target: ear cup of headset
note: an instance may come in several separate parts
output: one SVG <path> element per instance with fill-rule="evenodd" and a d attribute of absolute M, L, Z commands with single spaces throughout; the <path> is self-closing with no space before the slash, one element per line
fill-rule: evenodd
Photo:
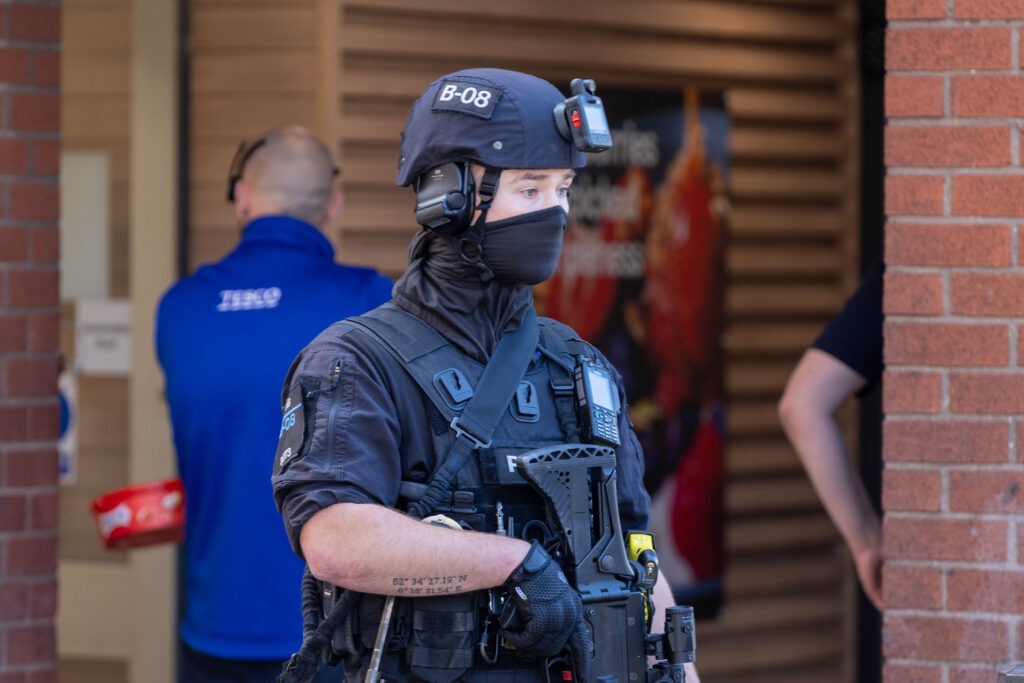
<path fill-rule="evenodd" d="M 414 185 L 416 196 L 416 220 L 423 227 L 445 235 L 456 235 L 470 226 L 474 207 L 474 186 L 468 163 L 448 163 L 429 171 L 418 178 Z"/>

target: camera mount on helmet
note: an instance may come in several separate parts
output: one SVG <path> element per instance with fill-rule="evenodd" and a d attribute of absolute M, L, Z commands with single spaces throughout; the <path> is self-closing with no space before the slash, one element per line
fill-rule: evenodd
<path fill-rule="evenodd" d="M 570 87 L 573 94 L 562 103 L 555 106 L 554 115 L 556 126 L 562 136 L 573 143 L 581 151 L 595 153 L 605 151 L 612 146 L 612 138 L 601 99 L 595 95 L 595 82 L 591 79 L 576 78 L 571 81 Z"/>

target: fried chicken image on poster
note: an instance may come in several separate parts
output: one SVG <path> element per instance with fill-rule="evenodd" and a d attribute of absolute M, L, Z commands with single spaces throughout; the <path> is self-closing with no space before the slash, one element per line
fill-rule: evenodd
<path fill-rule="evenodd" d="M 572 187 L 569 225 L 557 275 L 536 290 L 538 311 L 568 324 L 603 351 L 624 377 L 630 417 L 646 454 L 645 484 L 652 497 L 652 523 L 661 569 L 680 603 L 693 605 L 698 616 L 713 616 L 722 604 L 723 540 L 723 454 L 724 432 L 722 398 L 723 233 L 728 209 L 726 189 L 729 122 L 720 95 L 685 89 L 677 91 L 619 90 L 600 90 L 612 131 L 613 149 L 591 156 Z"/>

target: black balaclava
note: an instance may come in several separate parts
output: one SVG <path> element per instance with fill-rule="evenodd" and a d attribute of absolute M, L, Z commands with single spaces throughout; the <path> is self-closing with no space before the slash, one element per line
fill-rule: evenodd
<path fill-rule="evenodd" d="M 482 220 L 482 260 L 501 283 L 536 285 L 552 277 L 557 267 L 569 215 L 560 205 L 546 209 L 518 215 L 495 222 L 487 222 Z"/>
<path fill-rule="evenodd" d="M 485 275 L 465 256 L 459 240 L 425 230 L 416 234 L 409 248 L 410 264 L 406 271 L 395 283 L 394 304 L 420 317 L 433 326 L 462 351 L 482 363 L 486 362 L 502 334 L 517 329 L 522 323 L 527 311 L 533 304 L 532 287 L 522 283 L 503 283 Z"/>

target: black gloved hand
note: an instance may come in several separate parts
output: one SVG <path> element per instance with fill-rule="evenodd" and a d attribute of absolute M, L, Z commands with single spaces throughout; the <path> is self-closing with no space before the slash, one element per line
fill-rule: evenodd
<path fill-rule="evenodd" d="M 557 564 L 540 545 L 535 542 L 522 562 L 511 574 L 505 584 L 510 594 L 501 618 L 501 636 L 523 653 L 543 657 L 552 657 L 561 652 L 569 641 L 574 657 L 582 657 L 577 666 L 587 665 L 592 654 L 593 644 L 589 630 L 583 623 L 582 601 L 577 591 L 573 589 Z"/>

